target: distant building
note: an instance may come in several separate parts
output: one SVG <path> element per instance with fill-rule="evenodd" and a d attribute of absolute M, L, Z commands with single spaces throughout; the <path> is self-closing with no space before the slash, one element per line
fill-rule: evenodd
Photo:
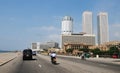
<path fill-rule="evenodd" d="M 72 52 L 74 55 L 78 53 L 82 53 L 84 51 L 79 51 L 79 49 L 83 49 L 84 47 L 84 49 L 89 47 L 90 46 L 92 45 L 88 45 L 79 43 L 65 43 L 64 46 L 64 53 L 66 53 L 66 50 L 69 49 L 73 49 L 73 52 Z"/>
<path fill-rule="evenodd" d="M 32 49 L 37 49 L 37 43 L 32 43 Z"/>
<path fill-rule="evenodd" d="M 51 48 L 59 48 L 59 44 L 56 42 L 50 41 L 52 42 L 47 42 L 46 44 Z"/>
<path fill-rule="evenodd" d="M 97 44 L 95 42 L 95 35 L 93 35 L 92 30 L 92 12 L 84 12 L 83 15 L 83 20 L 84 30 L 85 28 L 84 32 L 78 33 L 73 33 L 73 21 L 72 17 L 68 16 L 65 16 L 62 21 L 62 26 L 61 41 L 61 47 L 64 51 L 69 48 L 76 49 L 76 46 L 78 48 L 82 47 L 86 47 Z"/>
<path fill-rule="evenodd" d="M 40 49 L 44 49 L 55 48 L 59 48 L 59 44 L 56 42 L 50 41 L 52 42 L 41 43 L 40 45 Z"/>
<path fill-rule="evenodd" d="M 82 19 L 83 31 L 84 32 L 88 34 L 93 34 L 93 28 L 92 24 L 93 26 L 92 19 L 92 12 L 88 11 L 84 11 L 86 12 L 83 12 Z"/>
<path fill-rule="evenodd" d="M 109 35 L 108 22 L 108 14 L 105 12 L 100 12 L 97 17 L 98 27 L 98 45 L 108 42 L 109 42 Z"/>
<path fill-rule="evenodd" d="M 45 43 L 41 43 L 40 45 L 40 49 L 46 50 L 50 47 Z"/>
<path fill-rule="evenodd" d="M 32 43 L 31 48 L 33 51 L 39 51 L 40 49 L 40 43 L 38 42 L 34 43 Z"/>
<path fill-rule="evenodd" d="M 64 46 L 66 43 L 71 44 L 81 44 L 86 46 L 87 45 L 95 45 L 95 35 L 91 35 L 83 34 L 73 34 L 71 35 L 62 35 L 62 48 L 63 50 L 65 46 Z"/>
<path fill-rule="evenodd" d="M 62 33 L 61 34 L 67 35 L 71 35 L 73 32 L 73 21 L 72 17 L 68 16 L 64 16 L 66 17 L 63 17 L 62 22 Z"/>
<path fill-rule="evenodd" d="M 51 42 L 42 43 L 38 42 L 34 43 L 32 43 L 31 48 L 32 46 L 32 50 L 37 50 L 41 51 L 46 50 L 50 48 L 59 48 L 59 44 L 57 42 L 49 41 Z"/>

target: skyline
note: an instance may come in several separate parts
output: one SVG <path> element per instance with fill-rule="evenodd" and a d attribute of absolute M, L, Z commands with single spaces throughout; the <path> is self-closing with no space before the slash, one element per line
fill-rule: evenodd
<path fill-rule="evenodd" d="M 109 25 L 108 20 L 108 15 L 109 17 L 108 13 L 104 12 L 100 12 L 97 17 L 98 29 L 98 36 L 97 34 L 98 38 L 98 43 L 99 45 L 104 43 L 109 42 L 109 34 L 108 36 L 109 32 L 108 33 L 109 29 L 108 27 L 109 27 L 108 23 Z"/>
<path fill-rule="evenodd" d="M 67 16 L 71 16 L 74 20 L 73 25 L 73 32 L 81 32 L 82 30 L 82 13 L 85 11 L 91 11 L 93 14 L 93 32 L 96 36 L 97 34 L 97 14 L 100 12 L 107 12 L 109 16 L 108 18 L 109 26 L 109 39 L 112 40 L 116 40 L 120 41 L 120 28 L 119 30 L 120 24 L 120 16 L 119 12 L 120 10 L 120 6 L 119 4 L 120 0 L 99 0 L 95 1 L 81 0 L 51 0 L 53 1 L 45 0 L 19 0 L 21 1 L 15 0 L 3 0 L 5 1 L 0 1 L 0 43 L 0 50 L 9 50 L 24 49 L 30 46 L 32 42 L 44 42 L 52 40 L 58 42 L 60 42 L 61 26 L 61 22 L 63 17 L 67 15 Z M 44 31 L 45 33 L 42 32 Z"/>
<path fill-rule="evenodd" d="M 82 20 L 83 32 L 87 33 L 88 34 L 93 34 L 93 22 L 92 24 L 93 20 L 92 12 L 88 11 L 84 11 L 86 12 L 83 12 L 82 16 Z"/>

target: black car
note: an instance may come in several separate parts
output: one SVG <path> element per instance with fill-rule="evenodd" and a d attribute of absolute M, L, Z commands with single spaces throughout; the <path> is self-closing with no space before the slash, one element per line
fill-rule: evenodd
<path fill-rule="evenodd" d="M 32 51 L 32 53 L 35 57 L 36 55 L 36 51 Z"/>
<path fill-rule="evenodd" d="M 23 60 L 30 59 L 32 59 L 32 50 L 30 49 L 24 49 L 23 52 Z"/>

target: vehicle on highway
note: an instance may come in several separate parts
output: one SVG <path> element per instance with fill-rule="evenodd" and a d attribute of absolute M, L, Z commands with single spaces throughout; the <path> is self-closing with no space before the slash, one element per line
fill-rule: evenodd
<path fill-rule="evenodd" d="M 56 53 L 55 52 L 51 52 L 50 57 L 51 55 L 51 60 L 52 64 L 56 64 Z"/>
<path fill-rule="evenodd" d="M 32 51 L 32 55 L 35 55 L 36 57 L 36 51 Z"/>
<path fill-rule="evenodd" d="M 114 54 L 113 53 L 112 58 L 118 58 L 118 54 Z"/>
<path fill-rule="evenodd" d="M 32 59 L 32 50 L 30 49 L 24 49 L 23 52 L 23 60 L 30 59 Z"/>
<path fill-rule="evenodd" d="M 53 63 L 51 64 L 56 64 L 56 57 L 53 57 L 51 62 Z"/>
<path fill-rule="evenodd" d="M 85 53 L 82 53 L 81 58 L 81 60 L 85 60 L 86 58 L 85 57 Z"/>

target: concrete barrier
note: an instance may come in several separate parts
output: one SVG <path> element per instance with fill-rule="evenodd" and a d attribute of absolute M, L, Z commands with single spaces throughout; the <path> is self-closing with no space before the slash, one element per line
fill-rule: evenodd
<path fill-rule="evenodd" d="M 1 66 L 7 63 L 12 60 L 18 56 L 18 53 L 8 52 L 10 53 L 0 53 L 0 66 Z"/>

